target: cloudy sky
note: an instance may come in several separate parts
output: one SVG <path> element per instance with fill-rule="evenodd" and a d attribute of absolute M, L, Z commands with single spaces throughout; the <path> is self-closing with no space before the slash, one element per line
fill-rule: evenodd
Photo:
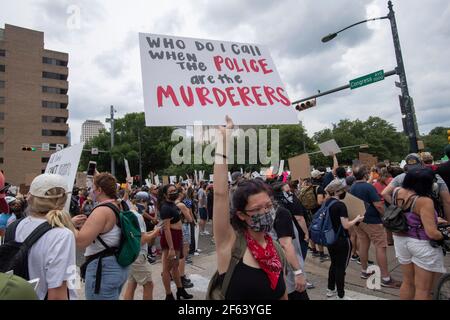
<path fill-rule="evenodd" d="M 349 80 L 381 69 L 392 70 L 396 65 L 390 26 L 387 20 L 364 24 L 342 33 L 334 41 L 324 44 L 319 40 L 325 35 L 358 21 L 387 14 L 387 0 L 277 0 L 217 0 L 151 1 L 145 0 L 109 1 L 81 0 L 0 0 L 0 28 L 6 23 L 44 31 L 46 48 L 69 53 L 70 109 L 69 121 L 73 143 L 79 142 L 82 122 L 88 119 L 106 120 L 111 104 L 116 106 L 119 117 L 129 112 L 143 111 L 142 84 L 138 40 L 138 33 L 143 32 L 228 41 L 263 44 L 268 46 L 291 99 L 296 100 L 323 91 L 347 84 Z M 450 2 L 446 0 L 394 0 L 394 4 L 411 96 L 414 98 L 420 133 L 425 133 L 437 126 L 450 126 Z M 318 107 L 301 113 L 299 117 L 310 135 L 345 118 L 363 120 L 372 115 L 381 117 L 393 123 L 401 130 L 401 119 L 398 100 L 399 89 L 393 83 L 399 78 L 395 76 L 357 90 L 347 90 L 317 99 Z"/>

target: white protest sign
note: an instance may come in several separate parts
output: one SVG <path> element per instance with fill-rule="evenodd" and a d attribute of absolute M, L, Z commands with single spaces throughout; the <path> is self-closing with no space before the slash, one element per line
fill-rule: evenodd
<path fill-rule="evenodd" d="M 171 184 L 176 184 L 176 176 L 170 176 L 170 181 L 169 179 L 170 183 Z"/>
<path fill-rule="evenodd" d="M 144 107 L 147 126 L 179 126 L 192 125 L 199 120 L 205 125 L 222 125 L 225 120 L 225 115 L 229 115 L 237 125 L 298 124 L 295 108 L 291 106 L 289 98 L 268 50 L 265 46 L 222 41 L 207 40 L 140 33 L 139 37 L 144 95 Z"/>
<path fill-rule="evenodd" d="M 341 150 L 334 139 L 333 139 L 320 144 L 319 145 L 320 151 L 322 152 L 324 156 L 330 156 L 333 154 L 337 154 L 341 152 Z"/>
<path fill-rule="evenodd" d="M 145 182 L 148 188 L 149 187 L 150 188 L 151 187 L 151 183 L 149 179 L 145 179 Z"/>
<path fill-rule="evenodd" d="M 161 185 L 160 184 L 159 176 L 157 174 L 154 178 L 155 184 L 157 186 Z"/>
<path fill-rule="evenodd" d="M 209 181 L 213 182 L 214 180 L 214 175 L 211 174 L 209 177 Z"/>
<path fill-rule="evenodd" d="M 56 174 L 60 175 L 64 177 L 67 183 L 68 190 L 67 191 L 71 192 L 73 188 L 81 155 L 85 143 L 81 143 L 70 147 L 66 148 L 51 155 L 45 171 L 45 173 L 50 174 Z M 69 211 L 71 197 L 69 196 L 66 203 L 65 208 L 66 211 Z"/>
<path fill-rule="evenodd" d="M 278 170 L 278 175 L 282 175 L 282 174 L 284 170 L 284 160 L 280 160 L 279 171 Z"/>
<path fill-rule="evenodd" d="M 127 160 L 128 159 L 124 159 L 125 168 L 126 172 L 126 176 L 127 180 L 128 181 L 131 176 L 130 170 L 129 168 L 129 164 Z"/>

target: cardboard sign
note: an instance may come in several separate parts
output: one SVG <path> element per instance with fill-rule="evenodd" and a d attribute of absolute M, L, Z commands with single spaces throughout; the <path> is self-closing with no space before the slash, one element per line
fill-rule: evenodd
<path fill-rule="evenodd" d="M 362 165 L 363 165 L 369 168 L 369 169 L 376 165 L 378 162 L 378 158 L 373 156 L 373 155 L 366 153 L 359 153 L 359 159 Z"/>
<path fill-rule="evenodd" d="M 341 201 L 345 203 L 345 205 L 346 205 L 349 217 L 349 221 L 354 219 L 359 215 L 365 216 L 366 209 L 364 201 L 363 201 L 358 198 L 347 192 L 345 198 Z"/>
<path fill-rule="evenodd" d="M 76 179 L 76 186 L 79 188 L 86 188 L 87 186 L 87 174 L 83 172 L 77 172 Z"/>
<path fill-rule="evenodd" d="M 57 174 L 63 176 L 65 179 L 68 187 L 68 191 L 72 191 L 74 184 L 81 155 L 84 145 L 84 143 L 80 143 L 52 154 L 50 158 L 46 168 L 45 173 L 50 174 Z M 68 197 L 67 202 L 64 209 L 68 212 L 69 210 L 71 197 Z"/>
<path fill-rule="evenodd" d="M 200 121 L 205 125 L 223 125 L 226 115 L 230 116 L 237 125 L 298 124 L 296 112 L 291 103 L 267 48 L 264 46 L 222 41 L 218 41 L 140 33 L 139 37 L 144 95 L 144 107 L 147 126 L 185 126 Z"/>
<path fill-rule="evenodd" d="M 324 156 L 330 156 L 334 154 L 337 154 L 341 152 L 341 150 L 334 139 L 330 140 L 320 144 L 319 145 L 320 150 Z"/>
<path fill-rule="evenodd" d="M 303 154 L 298 156 L 288 159 L 289 168 L 291 172 L 291 180 L 293 181 L 303 179 L 311 178 L 311 168 L 310 159 L 308 154 Z"/>
<path fill-rule="evenodd" d="M 165 185 L 169 184 L 169 177 L 167 176 L 163 176 L 163 185 Z"/>

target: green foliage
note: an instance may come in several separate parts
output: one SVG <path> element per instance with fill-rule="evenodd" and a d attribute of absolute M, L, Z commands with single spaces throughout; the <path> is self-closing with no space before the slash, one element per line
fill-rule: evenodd
<path fill-rule="evenodd" d="M 450 130 L 450 128 L 437 127 L 430 131 L 428 135 L 424 136 L 423 139 L 425 147 L 425 151 L 430 152 L 433 156 L 435 160 L 439 160 L 445 156 L 444 151 L 445 146 L 448 145 L 447 134 L 447 130 Z"/>

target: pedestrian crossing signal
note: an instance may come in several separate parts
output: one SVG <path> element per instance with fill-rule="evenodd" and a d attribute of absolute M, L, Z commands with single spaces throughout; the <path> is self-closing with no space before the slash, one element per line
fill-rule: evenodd
<path fill-rule="evenodd" d="M 27 146 L 23 146 L 22 149 L 22 151 L 28 151 L 35 152 L 37 149 L 35 147 Z"/>

